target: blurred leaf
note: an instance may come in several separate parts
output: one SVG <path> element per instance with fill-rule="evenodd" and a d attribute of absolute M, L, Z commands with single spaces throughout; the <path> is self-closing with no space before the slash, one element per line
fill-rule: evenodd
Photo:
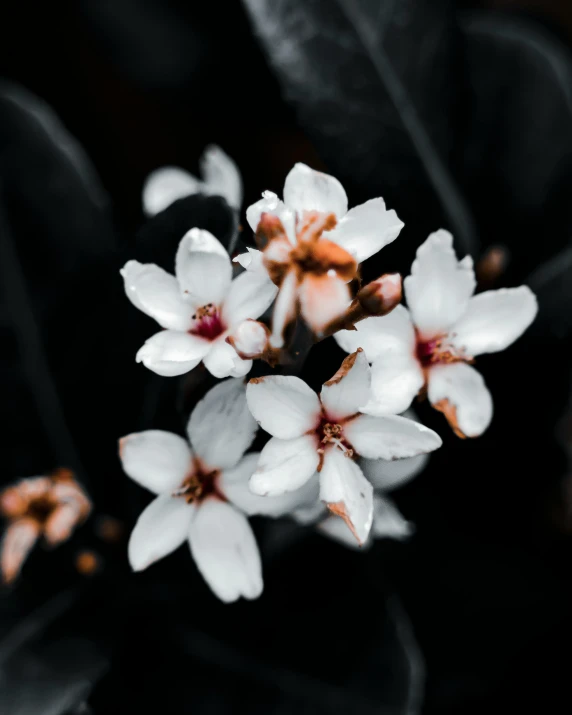
<path fill-rule="evenodd" d="M 407 0 L 385 3 L 378 0 L 313 0 L 303 3 L 292 0 L 243 0 L 258 36 L 281 83 L 285 96 L 296 108 L 302 125 L 311 137 L 329 169 L 363 200 L 381 194 L 403 214 L 406 221 L 419 221 L 425 230 L 439 220 L 438 202 L 463 251 L 476 255 L 477 247 L 471 216 L 448 168 L 455 137 L 451 122 L 455 92 L 456 62 L 453 3 L 448 0 L 413 2 Z M 415 195 L 415 211 L 411 211 L 411 195 Z"/>
<path fill-rule="evenodd" d="M 572 62 L 569 51 L 539 25 L 508 15 L 476 13 L 465 17 L 462 22 L 466 61 L 465 100 L 466 127 L 463 148 L 459 153 L 464 184 L 478 220 L 479 233 L 486 244 L 503 243 L 511 250 L 511 272 L 518 281 L 570 242 L 572 231 L 572 215 L 569 206 L 572 189 Z"/>

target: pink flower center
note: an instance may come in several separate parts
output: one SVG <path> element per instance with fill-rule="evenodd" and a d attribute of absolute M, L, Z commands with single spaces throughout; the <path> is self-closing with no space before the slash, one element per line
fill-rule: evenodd
<path fill-rule="evenodd" d="M 226 499 L 218 487 L 218 479 L 221 471 L 209 469 L 197 459 L 195 459 L 189 472 L 180 487 L 172 493 L 172 497 L 181 497 L 185 499 L 187 503 L 199 503 L 210 496 L 214 496 L 226 502 Z"/>
<path fill-rule="evenodd" d="M 437 364 L 448 364 L 456 362 L 463 362 L 472 363 L 473 359 L 469 356 L 465 354 L 463 350 L 454 347 L 446 342 L 446 336 L 441 336 L 427 341 L 421 340 L 418 333 L 416 347 L 416 357 L 424 368 Z"/>
<path fill-rule="evenodd" d="M 354 456 L 354 449 L 345 437 L 343 433 L 343 425 L 330 419 L 327 415 L 323 414 L 316 429 L 316 433 L 318 440 L 318 448 L 317 450 L 320 455 L 320 463 L 318 469 L 320 472 L 322 465 L 323 457 L 326 446 L 331 445 L 343 452 L 346 457 L 350 458 Z"/>
<path fill-rule="evenodd" d="M 192 317 L 193 321 L 193 325 L 189 333 L 199 336 L 211 341 L 215 339 L 225 331 L 226 327 L 222 320 L 219 309 L 214 304 L 210 303 L 199 308 Z"/>

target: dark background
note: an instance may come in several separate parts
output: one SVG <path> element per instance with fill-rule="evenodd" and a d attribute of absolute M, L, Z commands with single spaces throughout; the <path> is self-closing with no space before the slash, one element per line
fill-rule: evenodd
<path fill-rule="evenodd" d="M 570 688 L 572 490 L 568 476 L 570 338 L 572 334 L 572 261 L 569 253 L 572 185 L 572 8 L 562 0 L 466 2 L 390 0 L 265 0 L 192 2 L 116 0 L 49 3 L 24 2 L 0 10 L 0 337 L 1 484 L 67 464 L 75 470 L 95 501 L 95 514 L 68 544 L 51 553 L 36 548 L 17 586 L 0 594 L 0 711 L 7 714 L 164 712 L 173 713 L 470 713 L 567 712 L 572 706 Z M 454 232 L 458 251 L 480 259 L 491 246 L 502 245 L 511 259 L 495 286 L 529 284 L 539 294 L 540 316 L 525 337 L 505 353 L 481 359 L 479 365 L 495 398 L 495 419 L 485 437 L 468 443 L 449 434 L 442 418 L 421 404 L 418 415 L 445 438 L 425 473 L 393 495 L 406 517 L 418 525 L 409 543 L 378 542 L 366 555 L 350 552 L 288 522 L 255 521 L 265 564 L 265 593 L 258 602 L 223 606 L 209 593 L 184 549 L 139 576 L 128 573 L 126 537 L 148 497 L 120 473 L 115 440 L 125 433 L 153 427 L 181 431 L 191 406 L 210 384 L 204 372 L 182 382 L 155 377 L 132 359 L 153 325 L 124 299 L 118 269 L 128 257 L 156 261 L 171 270 L 176 243 L 187 229 L 198 224 L 228 242 L 239 218 L 220 197 L 183 199 L 148 222 L 141 213 L 142 182 L 151 170 L 170 163 L 197 172 L 200 152 L 214 141 L 236 160 L 244 177 L 246 207 L 266 188 L 278 191 L 295 160 L 325 169 L 342 179 L 352 204 L 381 194 L 407 224 L 398 241 L 364 267 L 367 276 L 409 268 L 416 246 L 441 224 Z M 329 344 L 312 352 L 302 376 L 316 386 L 334 372 L 342 356 Z M 80 549 L 95 550 L 101 567 L 90 579 L 79 574 L 73 564 Z M 111 515 L 124 524 L 125 538 L 110 543 L 100 537 L 100 516 Z"/>

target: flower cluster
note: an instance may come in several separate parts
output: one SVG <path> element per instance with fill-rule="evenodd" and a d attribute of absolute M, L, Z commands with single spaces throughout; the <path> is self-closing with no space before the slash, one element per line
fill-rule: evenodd
<path fill-rule="evenodd" d="M 492 399 L 473 363 L 476 356 L 504 349 L 520 336 L 536 315 L 536 298 L 526 286 L 474 294 L 476 283 L 471 259 L 456 260 L 452 236 L 444 230 L 432 234 L 419 249 L 410 274 L 403 283 L 408 308 L 403 307 L 401 276 L 389 273 L 362 287 L 360 264 L 397 238 L 404 224 L 380 197 L 349 210 L 345 191 L 337 179 L 297 163 L 286 178 L 282 201 L 271 191 L 245 211 L 257 246 L 231 260 L 222 244 L 207 231 L 191 228 L 178 245 L 174 276 L 154 265 L 129 261 L 121 271 L 129 300 L 163 327 L 137 352 L 137 361 L 162 376 L 180 376 L 202 363 L 215 378 L 232 378 L 217 385 L 194 407 L 188 425 L 188 441 L 175 434 L 154 430 L 127 436 L 119 442 L 123 468 L 130 477 L 157 495 L 140 517 L 130 538 L 129 557 L 132 568 L 140 571 L 187 541 L 199 571 L 215 594 L 224 601 L 259 597 L 263 587 L 260 557 L 248 515 L 289 516 L 341 542 L 367 546 L 374 537 L 406 538 L 413 530 L 386 493 L 420 472 L 430 452 L 442 446 L 440 436 L 405 413 L 415 396 L 427 396 L 432 406 L 444 413 L 458 436 L 478 437 L 492 419 Z M 186 192 L 221 190 L 238 209 L 242 186 L 235 166 L 216 149 L 206 154 L 203 183 L 170 170 L 154 175 L 145 188 L 145 205 L 151 214 Z M 303 321 L 316 342 L 331 337 L 349 354 L 317 395 L 301 378 L 283 374 L 281 366 L 297 361 L 292 339 L 296 322 Z M 259 426 L 271 436 L 260 452 L 248 453 Z M 244 380 L 255 359 L 266 365 L 263 376 Z"/>

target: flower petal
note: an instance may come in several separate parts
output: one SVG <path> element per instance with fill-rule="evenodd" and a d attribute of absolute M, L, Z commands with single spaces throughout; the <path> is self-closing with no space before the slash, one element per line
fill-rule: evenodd
<path fill-rule="evenodd" d="M 453 236 L 445 230 L 439 230 L 429 236 L 417 251 L 417 256 L 411 267 L 411 274 L 403 282 L 407 302 L 413 321 L 424 338 L 429 339 L 445 333 L 461 316 L 465 311 L 476 286 L 472 260 L 469 256 L 458 262 L 453 246 Z"/>
<path fill-rule="evenodd" d="M 23 517 L 9 522 L 1 542 L 0 551 L 0 570 L 2 574 L 2 579 L 5 584 L 10 584 L 17 578 L 29 554 L 40 536 L 40 524 L 37 520 L 30 517 Z"/>
<path fill-rule="evenodd" d="M 362 412 L 376 416 L 398 414 L 404 412 L 410 405 L 425 383 L 425 377 L 420 365 L 410 350 L 391 349 L 391 346 L 377 357 L 372 365 L 371 374 L 371 400 L 363 407 Z"/>
<path fill-rule="evenodd" d="M 267 376 L 250 380 L 246 389 L 246 395 L 249 409 L 262 428 L 274 436 L 283 439 L 291 439 L 300 436 L 317 425 L 321 412 L 321 403 L 316 393 L 300 378 L 292 376 Z"/>
<path fill-rule="evenodd" d="M 334 334 L 335 340 L 342 349 L 348 352 L 353 352 L 360 347 L 364 350 L 369 362 L 374 362 L 378 356 L 389 350 L 398 350 L 413 354 L 415 347 L 415 330 L 408 310 L 402 305 L 397 305 L 388 315 L 379 317 L 372 317 L 364 319 L 356 324 L 356 330 L 342 330 Z"/>
<path fill-rule="evenodd" d="M 177 279 L 155 264 L 143 264 L 132 260 L 127 262 L 120 272 L 124 280 L 125 291 L 128 298 L 137 308 L 157 321 L 161 327 L 185 331 L 191 326 L 193 309 L 182 297 Z"/>
<path fill-rule="evenodd" d="M 342 315 L 347 309 L 351 301 L 350 289 L 347 283 L 336 275 L 327 274 L 321 275 L 306 274 L 299 288 L 299 297 L 302 317 L 315 334 L 319 336 L 326 327 L 334 320 Z"/>
<path fill-rule="evenodd" d="M 312 478 L 297 490 L 277 496 L 261 496 L 252 492 L 249 486 L 249 481 L 257 468 L 260 455 L 259 453 L 253 453 L 245 456 L 234 468 L 225 470 L 221 474 L 218 484 L 220 490 L 230 501 L 249 516 L 260 514 L 273 517 L 278 517 L 290 513 L 295 510 L 316 502 L 319 489 L 317 477 Z"/>
<path fill-rule="evenodd" d="M 247 252 L 236 256 L 232 260 L 242 266 L 246 270 L 252 273 L 267 275 L 267 271 L 264 265 L 262 251 L 251 248 L 247 248 Z"/>
<path fill-rule="evenodd" d="M 173 491 L 180 486 L 192 467 L 192 454 L 188 444 L 182 437 L 170 432 L 159 430 L 149 430 L 131 434 L 119 439 L 119 454 L 123 469 L 128 476 L 142 486 L 156 494 Z"/>
<path fill-rule="evenodd" d="M 182 375 L 196 367 L 207 354 L 211 348 L 211 344 L 208 340 L 192 334 L 170 330 L 164 330 L 154 335 L 145 342 L 136 355 L 136 362 L 141 362 L 149 369 L 159 375 L 168 377 Z"/>
<path fill-rule="evenodd" d="M 370 395 L 371 371 L 365 353 L 359 349 L 345 358 L 336 374 L 323 385 L 320 395 L 320 399 L 328 417 L 333 421 L 341 420 L 355 414 L 368 402 Z"/>
<path fill-rule="evenodd" d="M 319 466 L 320 456 L 317 451 L 317 442 L 314 435 L 304 435 L 293 439 L 279 439 L 274 437 L 266 444 L 261 453 L 257 467 L 250 480 L 250 488 L 253 493 L 261 496 L 270 498 L 282 495 L 299 489 L 309 481 Z"/>
<path fill-rule="evenodd" d="M 526 285 L 517 288 L 488 291 L 475 296 L 469 302 L 467 310 L 451 330 L 449 335 L 450 341 L 455 347 L 465 350 L 468 355 L 472 356 L 504 350 L 518 338 L 534 320 L 538 309 L 536 297 Z"/>
<path fill-rule="evenodd" d="M 222 313 L 223 320 L 228 326 L 232 327 L 247 319 L 255 319 L 261 316 L 269 307 L 277 295 L 278 288 L 270 279 L 267 274 L 262 274 L 246 271 L 232 281 L 229 291 L 224 303 Z"/>
<path fill-rule="evenodd" d="M 374 488 L 386 491 L 401 487 L 423 471 L 429 460 L 428 454 L 421 454 L 414 457 L 401 459 L 397 459 L 390 461 L 382 459 L 368 459 L 364 458 L 360 459 L 359 463 L 365 476 L 373 484 Z"/>
<path fill-rule="evenodd" d="M 359 543 L 344 519 L 330 512 L 329 515 L 322 519 L 316 526 L 317 531 L 322 535 L 348 548 L 358 551 L 366 551 L 371 545 L 371 532 L 367 540 L 362 544 Z"/>
<path fill-rule="evenodd" d="M 324 237 L 338 244 L 354 256 L 359 263 L 365 260 L 396 239 L 404 225 L 394 210 L 387 210 L 383 198 L 375 198 L 349 210 L 334 229 L 323 234 Z"/>
<path fill-rule="evenodd" d="M 242 596 L 248 599 L 255 599 L 262 593 L 263 587 L 261 562 L 258 547 L 247 517 L 230 504 L 210 497 L 200 505 L 191 524 L 189 534 L 189 543 L 192 555 L 202 576 L 216 596 L 224 602 L 233 602 Z"/>
<path fill-rule="evenodd" d="M 235 162 L 217 145 L 210 145 L 205 150 L 200 161 L 201 173 L 203 177 L 205 194 L 223 196 L 231 207 L 240 210 L 242 204 L 243 190 L 241 174 Z"/>
<path fill-rule="evenodd" d="M 402 416 L 386 416 L 376 417 L 363 414 L 348 422 L 344 426 L 344 435 L 360 455 L 367 458 L 392 460 L 406 458 L 433 451 L 442 445 L 442 440 L 434 431 L 414 421 Z"/>
<path fill-rule="evenodd" d="M 143 209 L 148 216 L 152 216 L 162 211 L 179 199 L 196 193 L 201 190 L 201 181 L 188 172 L 178 167 L 166 166 L 151 172 L 144 183 L 142 197 Z"/>
<path fill-rule="evenodd" d="M 252 366 L 252 360 L 242 360 L 233 347 L 225 341 L 224 334 L 211 343 L 210 349 L 204 360 L 204 365 L 214 377 L 218 378 L 235 377 L 245 376 L 250 370 Z"/>
<path fill-rule="evenodd" d="M 274 306 L 272 320 L 272 332 L 270 340 L 271 345 L 276 348 L 281 348 L 284 344 L 284 332 L 289 323 L 294 319 L 296 312 L 298 280 L 294 271 L 290 271 L 286 275 L 280 287 Z"/>
<path fill-rule="evenodd" d="M 328 448 L 324 456 L 324 462 L 320 475 L 320 497 L 327 505 L 331 512 L 343 518 L 360 544 L 365 543 L 371 528 L 373 516 L 373 488 L 364 476 L 358 464 L 336 448 Z"/>
<path fill-rule="evenodd" d="M 428 397 L 433 406 L 444 414 L 456 434 L 461 437 L 476 437 L 481 435 L 490 424 L 493 413 L 493 407 L 492 398 L 481 375 L 472 367 L 465 363 L 460 362 L 447 365 L 436 365 L 429 370 L 428 385 Z"/>
<path fill-rule="evenodd" d="M 318 492 L 318 498 L 313 502 L 297 509 L 292 512 L 291 517 L 298 523 L 305 526 L 313 524 L 318 520 L 323 518 L 328 512 L 327 508 L 323 502 L 319 499 L 319 491 Z M 307 484 L 308 485 L 316 484 L 318 489 L 319 490 L 319 473 L 316 472 Z"/>
<path fill-rule="evenodd" d="M 398 540 L 402 540 L 411 536 L 414 531 L 414 526 L 406 520 L 392 500 L 387 497 L 375 494 L 374 497 L 374 511 L 373 524 L 371 533 L 374 538 L 392 538 Z"/>
<path fill-rule="evenodd" d="M 189 504 L 182 498 L 173 497 L 169 495 L 160 495 L 153 500 L 141 514 L 131 534 L 128 547 L 128 554 L 130 565 L 134 571 L 141 571 L 176 550 L 186 539 L 195 508 L 193 504 Z"/>
<path fill-rule="evenodd" d="M 231 379 L 214 386 L 195 407 L 191 415 L 187 428 L 190 442 L 197 455 L 210 467 L 217 469 L 225 469 L 235 466 L 253 441 L 258 427 L 247 406 L 245 387 L 241 379 Z"/>
<path fill-rule="evenodd" d="M 247 208 L 246 213 L 247 222 L 253 231 L 256 232 L 263 213 L 269 213 L 279 218 L 291 243 L 296 245 L 295 218 L 294 213 L 278 198 L 276 194 L 270 191 L 266 191 L 262 193 L 263 198 L 258 201 Z"/>
<path fill-rule="evenodd" d="M 334 213 L 339 220 L 347 213 L 348 203 L 346 192 L 340 182 L 332 176 L 314 170 L 302 163 L 296 163 L 286 178 L 284 188 L 284 202 L 288 208 L 300 214 L 306 211 L 318 211 L 324 213 Z"/>
<path fill-rule="evenodd" d="M 226 251 L 220 242 L 211 234 L 205 230 L 194 228 L 186 233 L 178 247 L 175 264 L 175 272 L 181 289 L 192 304 L 198 307 L 209 304 L 220 305 L 227 294 L 230 287 L 232 276 L 232 264 Z"/>

